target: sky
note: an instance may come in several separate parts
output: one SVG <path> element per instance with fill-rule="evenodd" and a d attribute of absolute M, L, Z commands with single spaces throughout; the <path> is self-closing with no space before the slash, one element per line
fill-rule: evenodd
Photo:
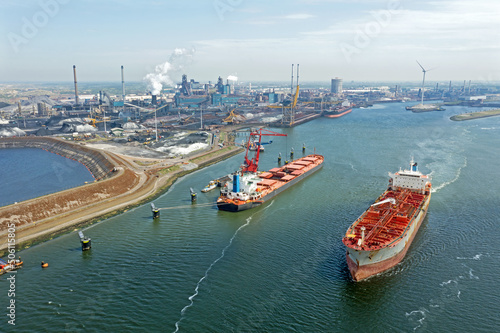
<path fill-rule="evenodd" d="M 0 81 L 73 81 L 72 65 L 76 65 L 79 82 L 104 81 L 121 81 L 120 66 L 125 67 L 125 81 L 141 81 L 158 66 L 174 59 L 178 64 L 167 73 L 173 82 L 179 82 L 182 74 L 201 82 L 216 81 L 218 77 L 237 76 L 240 82 L 259 81 L 290 81 L 291 64 L 300 64 L 300 81 L 327 81 L 337 76 L 346 81 L 381 81 L 418 82 L 423 76 L 416 59 L 428 70 L 426 81 L 468 80 L 487 82 L 500 81 L 500 0 L 289 0 L 285 1 L 255 0 L 191 0 L 187 1 L 155 0 L 1 0 L 0 5 Z"/>

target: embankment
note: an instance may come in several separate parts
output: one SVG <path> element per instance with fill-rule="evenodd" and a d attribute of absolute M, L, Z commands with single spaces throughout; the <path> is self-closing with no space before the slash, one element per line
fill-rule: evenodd
<path fill-rule="evenodd" d="M 0 250 L 7 246 L 7 235 L 8 226 L 14 224 L 16 229 L 16 238 L 19 239 L 26 235 L 36 234 L 41 235 L 50 229 L 57 228 L 71 219 L 70 215 L 75 211 L 111 200 L 136 188 L 146 180 L 124 166 L 120 159 L 113 155 L 76 144 L 53 138 L 22 137 L 18 138 L 0 138 L 0 148 L 40 148 L 77 161 L 85 165 L 97 180 L 92 183 L 37 198 L 6 206 L 0 208 Z"/>
<path fill-rule="evenodd" d="M 115 166 L 107 157 L 105 154 L 100 151 L 88 148 L 82 145 L 72 143 L 59 139 L 51 137 L 16 137 L 12 138 L 0 138 L 0 148 L 39 148 L 62 156 L 76 161 L 86 166 L 96 180 L 104 179 L 110 176 Z"/>
<path fill-rule="evenodd" d="M 184 170 L 178 165 L 176 171 L 162 173 L 172 167 L 144 169 L 134 167 L 133 163 L 124 157 L 107 152 L 102 154 L 114 165 L 113 177 L 97 182 L 12 205 L 0 207 L 0 257 L 4 254 L 7 247 L 7 225 L 14 223 L 16 227 L 16 249 L 20 249 L 45 240 L 50 239 L 62 233 L 72 230 L 76 227 L 104 219 L 127 210 L 161 194 L 179 177 L 239 153 L 243 150 L 234 146 L 201 154 L 191 160 L 196 162 L 197 167 L 189 170 Z"/>

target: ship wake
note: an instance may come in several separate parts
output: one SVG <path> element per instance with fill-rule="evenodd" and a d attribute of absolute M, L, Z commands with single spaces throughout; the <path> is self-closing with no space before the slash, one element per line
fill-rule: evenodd
<path fill-rule="evenodd" d="M 449 181 L 446 181 L 439 185 L 440 186 L 433 187 L 432 192 L 433 193 L 434 193 L 442 189 L 458 180 L 461 174 L 462 168 L 463 170 L 466 166 L 467 168 L 467 159 L 468 158 L 464 157 L 464 162 L 462 166 L 458 168 L 455 174 L 455 177 Z M 431 175 L 432 177 L 432 172 Z"/>
<path fill-rule="evenodd" d="M 224 258 L 226 252 L 239 232 L 243 229 L 249 225 L 253 217 L 258 211 L 246 219 L 246 223 L 240 226 L 234 233 L 230 239 L 228 244 L 223 249 L 220 256 L 211 263 L 205 272 L 204 276 L 197 282 L 194 292 L 188 299 L 190 303 L 184 307 L 181 311 L 181 316 L 179 320 L 175 324 L 175 329 L 174 333 L 178 332 L 180 323 L 184 317 L 186 312 L 194 303 L 194 298 L 198 295 L 200 286 L 203 281 L 207 278 L 209 273 L 215 264 Z M 274 202 L 273 200 L 264 210 L 266 210 L 271 207 Z"/>
<path fill-rule="evenodd" d="M 179 331 L 179 325 L 182 320 L 187 309 L 191 307 L 194 303 L 194 299 L 198 294 L 199 288 L 201 284 L 208 276 L 208 274 L 214 265 L 224 257 L 226 251 L 231 245 L 233 241 L 239 232 L 241 230 L 248 226 L 252 219 L 252 215 L 246 219 L 246 223 L 238 228 L 230 239 L 228 244 L 222 251 L 221 255 L 215 260 L 211 263 L 205 272 L 204 276 L 198 281 L 196 285 L 194 294 L 187 298 L 191 302 L 181 310 L 181 317 L 175 324 L 176 329 L 174 333 Z"/>

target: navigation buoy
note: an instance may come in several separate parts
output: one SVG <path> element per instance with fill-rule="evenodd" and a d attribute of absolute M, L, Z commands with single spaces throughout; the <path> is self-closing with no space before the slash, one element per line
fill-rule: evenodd
<path fill-rule="evenodd" d="M 281 153 L 279 153 L 278 158 L 278 164 L 281 164 L 281 158 L 282 160 Z"/>
<path fill-rule="evenodd" d="M 192 202 L 196 201 L 196 193 L 191 187 L 190 189 L 191 200 Z"/>
<path fill-rule="evenodd" d="M 305 143 L 303 143 L 302 152 L 305 153 L 306 148 Z"/>
<path fill-rule="evenodd" d="M 82 251 L 86 251 L 91 249 L 91 238 L 84 236 L 83 232 L 81 231 L 79 231 L 79 236 L 80 238 Z"/>
<path fill-rule="evenodd" d="M 294 154 L 294 150 L 295 149 L 291 148 L 290 155 L 290 159 L 293 160 Z"/>
<path fill-rule="evenodd" d="M 155 203 L 151 203 L 151 207 L 153 216 L 153 219 L 160 217 L 160 215 L 159 208 L 158 208 L 153 204 Z"/>

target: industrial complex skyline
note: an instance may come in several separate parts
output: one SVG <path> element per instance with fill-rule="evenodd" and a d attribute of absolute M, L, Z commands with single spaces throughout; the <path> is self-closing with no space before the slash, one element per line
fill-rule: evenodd
<path fill-rule="evenodd" d="M 500 3 L 492 0 L 465 1 L 453 0 L 434 1 L 392 0 L 379 1 L 315 0 L 275 1 L 222 0 L 178 2 L 169 1 L 95 0 L 31 0 L 23 1 L 5 0 L 0 5 L 1 14 L 0 81 L 72 81 L 72 65 L 78 68 L 79 81 L 120 81 L 120 65 L 125 66 L 125 81 L 140 81 L 172 58 L 179 49 L 190 57 L 176 60 L 179 67 L 167 72 L 173 82 L 180 82 L 181 73 L 200 80 L 216 80 L 218 76 L 237 76 L 240 81 L 274 80 L 287 81 L 290 75 L 290 63 L 301 63 L 301 81 L 327 81 L 336 76 L 345 80 L 384 81 L 420 81 L 421 71 L 415 59 L 431 70 L 426 78 L 430 81 L 448 80 L 499 81 L 500 77 L 498 34 L 500 23 L 497 19 Z"/>

